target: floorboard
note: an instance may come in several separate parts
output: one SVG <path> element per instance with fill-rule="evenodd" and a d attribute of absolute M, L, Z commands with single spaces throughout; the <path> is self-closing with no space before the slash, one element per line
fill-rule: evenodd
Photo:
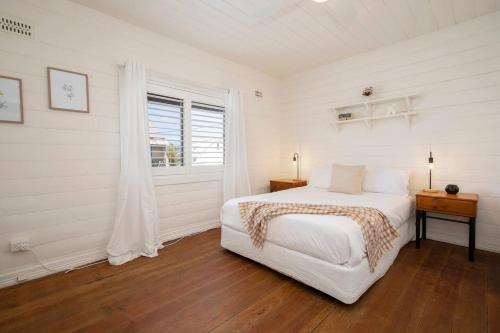
<path fill-rule="evenodd" d="M 478 250 L 475 263 L 467 261 L 467 248 L 429 240 L 424 241 L 421 250 L 415 250 L 413 242 L 404 247 L 388 273 L 365 293 L 359 301 L 352 305 L 345 305 L 322 293 L 220 247 L 220 229 L 215 229 L 185 239 L 160 251 L 157 258 L 140 258 L 123 266 L 111 266 L 104 263 L 65 274 L 61 273 L 0 290 L 0 332 L 237 332 L 490 332 L 500 332 L 500 255 Z"/>

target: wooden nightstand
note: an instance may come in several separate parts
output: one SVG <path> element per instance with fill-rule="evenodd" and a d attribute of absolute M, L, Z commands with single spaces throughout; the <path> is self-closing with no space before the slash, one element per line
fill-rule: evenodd
<path fill-rule="evenodd" d="M 469 225 L 469 260 L 474 262 L 475 240 L 475 227 L 477 211 L 478 195 L 471 193 L 461 193 L 454 195 L 448 194 L 442 190 L 435 193 L 421 191 L 416 194 L 416 248 L 420 248 L 420 226 L 422 220 L 422 239 L 426 240 L 426 226 L 427 218 L 431 218 L 441 220 L 467 224 Z M 428 212 L 464 217 L 468 220 L 459 220 L 441 217 L 427 215 Z"/>
<path fill-rule="evenodd" d="M 270 188 L 271 192 L 274 192 L 293 188 L 305 186 L 307 185 L 307 181 L 305 180 L 289 179 L 281 179 L 277 180 L 271 180 L 270 183 Z"/>

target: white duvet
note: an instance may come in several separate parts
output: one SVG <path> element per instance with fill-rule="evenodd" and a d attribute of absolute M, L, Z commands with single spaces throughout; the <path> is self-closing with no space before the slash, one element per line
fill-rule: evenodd
<path fill-rule="evenodd" d="M 358 224 L 348 217 L 325 215 L 288 214 L 272 219 L 269 223 L 266 237 L 266 241 L 335 264 L 345 265 L 353 267 L 359 264 L 365 255 L 365 248 L 361 230 Z M 372 207 L 381 210 L 388 218 L 392 224 L 397 229 L 408 220 L 412 207 L 412 198 L 408 196 L 365 192 L 360 195 L 353 195 L 331 192 L 324 189 L 307 186 L 288 190 L 232 199 L 225 203 L 221 212 L 222 225 L 247 233 L 240 217 L 238 202 L 250 201 L 289 202 Z"/>

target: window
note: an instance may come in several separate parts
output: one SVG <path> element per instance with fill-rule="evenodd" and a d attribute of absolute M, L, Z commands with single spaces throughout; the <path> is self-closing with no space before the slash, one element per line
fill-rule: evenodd
<path fill-rule="evenodd" d="M 150 131 L 151 160 L 153 167 L 163 167 L 180 166 L 184 165 L 184 152 L 183 115 L 184 113 L 183 100 L 154 94 L 148 94 L 148 115 Z"/>
<path fill-rule="evenodd" d="M 223 107 L 200 103 L 196 102 L 192 102 L 191 107 L 191 117 L 192 153 L 192 165 L 222 165 L 224 160 L 224 109 Z"/>
<path fill-rule="evenodd" d="M 160 82 L 148 82 L 147 104 L 150 133 L 151 161 L 154 170 L 154 174 L 159 175 L 197 173 L 205 173 L 209 170 L 219 170 L 224 162 L 224 117 L 223 96 L 211 96 L 210 94 L 200 93 L 191 90 L 174 88 Z"/>

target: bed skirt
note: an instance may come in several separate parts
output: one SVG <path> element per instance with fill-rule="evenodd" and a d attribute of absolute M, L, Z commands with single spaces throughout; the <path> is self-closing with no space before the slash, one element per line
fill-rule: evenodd
<path fill-rule="evenodd" d="M 260 263 L 268 267 L 325 293 L 347 304 L 351 304 L 357 301 L 366 290 L 385 274 L 393 263 L 401 248 L 414 238 L 414 229 L 411 222 L 407 221 L 398 228 L 399 236 L 394 242 L 394 247 L 381 257 L 374 272 L 370 272 L 368 261 L 366 257 L 355 267 L 335 264 L 277 245 L 266 240 L 262 249 L 254 247 L 248 234 L 224 225 L 221 228 L 221 246 L 231 251 Z"/>

